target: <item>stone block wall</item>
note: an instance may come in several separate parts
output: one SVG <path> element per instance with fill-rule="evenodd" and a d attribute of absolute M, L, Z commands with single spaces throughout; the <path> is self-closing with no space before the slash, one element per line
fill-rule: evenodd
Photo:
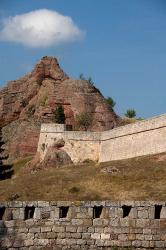
<path fill-rule="evenodd" d="M 55 124 L 43 124 L 42 123 L 40 136 L 38 146 L 38 152 L 40 155 L 41 162 L 43 160 L 46 154 L 49 149 L 49 147 L 53 146 L 58 140 L 62 139 L 66 142 L 63 148 L 69 155 L 74 163 L 81 162 L 87 159 L 90 159 L 95 161 L 99 161 L 100 147 L 100 141 L 101 133 L 99 132 L 92 132 L 86 131 L 88 132 L 72 131 L 66 131 L 66 129 L 65 125 Z M 43 150 L 43 146 L 44 144 L 44 148 Z"/>
<path fill-rule="evenodd" d="M 155 154 L 166 152 L 166 115 L 163 115 L 156 117 L 117 128 L 108 131 L 100 132 L 94 132 L 66 131 L 65 125 L 51 124 L 42 124 L 39 142 L 38 145 L 38 152 L 40 155 L 41 162 L 44 158 L 46 153 L 50 146 L 54 145 L 59 139 L 63 139 L 65 142 L 63 149 L 67 152 L 73 162 L 76 163 L 81 162 L 87 159 L 102 162 L 125 159 L 144 155 Z"/>
<path fill-rule="evenodd" d="M 105 131 L 101 133 L 101 139 L 100 158 L 100 162 L 105 162 L 114 160 L 118 160 L 130 158 L 139 156 L 155 154 L 166 152 L 166 115 L 163 115 L 156 117 L 124 126 L 114 129 L 110 131 Z"/>
<path fill-rule="evenodd" d="M 23 202 L 20 201 L 16 202 L 5 202 L 0 204 L 0 249 L 17 250 L 15 249 L 25 250 L 48 249 L 46 250 L 61 249 L 108 249 L 112 250 L 123 249 L 157 249 L 166 249 L 166 204 L 165 202 L 121 201 L 87 201 L 71 202 L 53 201 Z"/>

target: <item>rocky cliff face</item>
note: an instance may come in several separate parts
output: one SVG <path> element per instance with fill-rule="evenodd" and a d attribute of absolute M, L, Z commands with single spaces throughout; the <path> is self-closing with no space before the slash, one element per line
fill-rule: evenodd
<path fill-rule="evenodd" d="M 116 126 L 118 118 L 105 101 L 99 90 L 86 81 L 82 80 L 74 80 L 69 78 L 60 67 L 56 58 L 48 57 L 43 57 L 35 67 L 32 72 L 17 80 L 9 82 L 6 87 L 0 91 L 0 123 L 3 124 L 3 136 L 11 158 L 21 157 L 35 154 L 40 130 L 40 124 L 43 122 L 54 122 L 54 111 L 59 104 L 63 105 L 66 118 L 66 123 L 75 126 L 75 115 L 84 112 L 91 114 L 92 118 L 92 123 L 89 130 L 94 131 L 101 131 L 110 129 Z"/>

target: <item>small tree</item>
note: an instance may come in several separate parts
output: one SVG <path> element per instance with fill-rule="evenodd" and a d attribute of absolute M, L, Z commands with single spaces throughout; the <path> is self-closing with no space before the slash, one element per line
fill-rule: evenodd
<path fill-rule="evenodd" d="M 86 80 L 86 79 L 83 74 L 82 72 L 79 77 L 81 81 L 82 80 Z"/>
<path fill-rule="evenodd" d="M 54 113 L 54 119 L 55 123 L 61 124 L 65 124 L 66 117 L 65 116 L 64 109 L 62 105 L 58 105 Z"/>
<path fill-rule="evenodd" d="M 125 114 L 125 116 L 129 118 L 133 118 L 136 117 L 136 111 L 133 109 L 128 109 Z"/>
<path fill-rule="evenodd" d="M 92 116 L 89 114 L 85 112 L 82 113 L 78 114 L 77 114 L 75 118 L 76 125 L 79 129 L 83 129 L 83 130 L 87 131 L 89 127 L 92 123 Z"/>
<path fill-rule="evenodd" d="M 94 83 L 91 77 L 90 76 L 87 80 L 90 85 L 93 86 L 94 86 Z"/>
<path fill-rule="evenodd" d="M 92 86 L 94 86 L 94 81 L 93 83 L 92 77 L 90 77 L 86 78 L 83 74 L 82 72 L 79 77 L 81 81 L 82 80 L 86 81 Z"/>
<path fill-rule="evenodd" d="M 113 99 L 112 97 L 108 97 L 105 99 L 106 101 L 110 106 L 113 111 L 114 106 L 115 108 L 116 103 Z"/>

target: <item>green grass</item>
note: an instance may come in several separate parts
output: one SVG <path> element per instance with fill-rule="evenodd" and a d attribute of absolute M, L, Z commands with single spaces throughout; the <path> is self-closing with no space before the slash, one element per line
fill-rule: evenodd
<path fill-rule="evenodd" d="M 15 162 L 14 167 L 15 174 L 13 175 L 12 179 L 5 180 L 0 182 L 0 194 L 1 200 L 10 200 L 13 195 L 18 194 L 18 200 L 106 200 L 104 199 L 113 200 L 166 200 L 166 159 L 161 155 L 156 156 L 150 156 L 142 157 L 120 161 L 116 161 L 100 164 L 91 163 L 86 163 L 76 166 L 66 166 L 59 168 L 55 168 L 44 170 L 34 173 L 25 173 L 24 168 L 25 163 L 31 159 L 31 158 L 22 159 Z M 101 172 L 101 169 L 108 166 L 112 166 L 118 168 L 119 172 L 113 174 Z"/>

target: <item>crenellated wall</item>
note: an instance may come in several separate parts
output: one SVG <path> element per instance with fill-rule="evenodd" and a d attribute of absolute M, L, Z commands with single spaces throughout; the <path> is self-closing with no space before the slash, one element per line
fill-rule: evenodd
<path fill-rule="evenodd" d="M 113 129 L 108 131 L 100 132 L 94 132 L 66 131 L 65 125 L 51 124 L 42 124 L 38 147 L 38 152 L 40 153 L 40 157 L 41 161 L 43 160 L 48 148 L 56 143 L 59 139 L 63 139 L 65 142 L 63 149 L 68 153 L 74 163 L 85 161 L 83 160 L 90 159 L 95 161 L 104 162 L 113 160 L 117 160 L 135 157 L 144 155 L 155 154 L 166 152 L 166 115 L 162 115 L 147 120 L 141 121 L 131 124 Z"/>
<path fill-rule="evenodd" d="M 124 249 L 128 250 L 135 249 L 166 249 L 166 202 L 145 201 L 86 201 L 72 202 L 52 201 L 24 202 L 18 201 L 16 202 L 5 202 L 0 204 L 0 249 L 19 250 L 28 250 L 45 249 L 50 250 L 57 249 L 113 249 L 111 250 Z"/>

